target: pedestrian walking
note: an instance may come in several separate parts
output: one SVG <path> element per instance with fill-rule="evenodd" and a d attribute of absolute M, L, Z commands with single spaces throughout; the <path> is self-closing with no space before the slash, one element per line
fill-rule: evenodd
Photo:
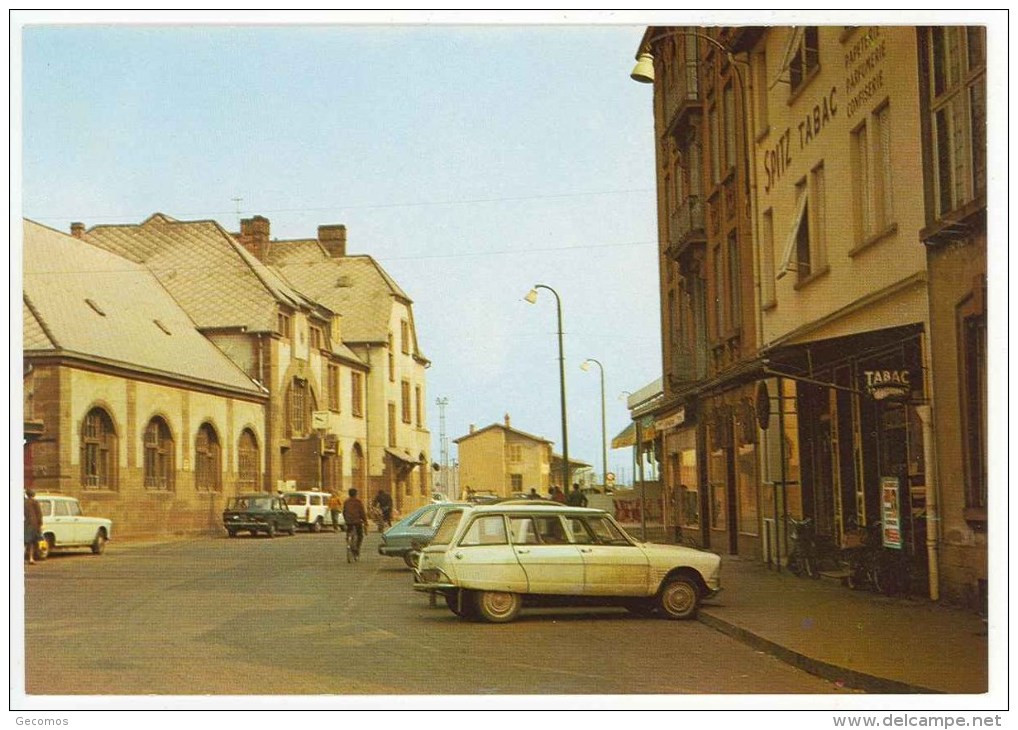
<path fill-rule="evenodd" d="M 567 498 L 567 504 L 571 506 L 586 507 L 588 503 L 587 497 L 580 491 L 579 483 L 574 483 L 573 488 Z"/>
<path fill-rule="evenodd" d="M 332 492 L 328 503 L 328 507 L 331 515 L 333 529 L 334 533 L 339 531 L 339 521 L 342 510 L 343 501 L 339 492 Z"/>
<path fill-rule="evenodd" d="M 24 503 L 24 532 L 25 554 L 29 564 L 35 564 L 35 560 L 38 550 L 38 543 L 41 537 L 42 521 L 42 513 L 40 504 L 35 498 L 35 491 L 28 489 Z"/>
<path fill-rule="evenodd" d="M 373 500 L 372 505 L 378 508 L 381 514 L 381 518 L 378 531 L 382 531 L 382 525 L 391 527 L 392 523 L 392 501 L 391 497 L 384 489 L 380 489 Z"/>

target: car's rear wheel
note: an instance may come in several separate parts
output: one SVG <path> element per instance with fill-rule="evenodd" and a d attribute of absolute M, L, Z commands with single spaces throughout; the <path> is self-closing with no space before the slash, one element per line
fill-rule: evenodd
<path fill-rule="evenodd" d="M 276 538 L 276 528 L 275 523 L 270 523 L 267 528 L 266 533 L 269 538 Z"/>
<path fill-rule="evenodd" d="M 410 552 L 405 553 L 403 557 L 405 563 L 409 568 L 413 569 L 416 567 L 418 559 L 420 555 L 419 551 L 413 550 L 408 551 Z"/>
<path fill-rule="evenodd" d="M 699 591 L 695 582 L 689 577 L 681 576 L 670 580 L 661 588 L 658 598 L 658 606 L 665 617 L 669 619 L 689 619 L 694 618 L 698 610 L 699 598 Z"/>
<path fill-rule="evenodd" d="M 107 541 L 107 537 L 104 530 L 100 529 L 97 533 L 91 545 L 91 550 L 93 554 L 100 555 L 104 553 Z"/>
<path fill-rule="evenodd" d="M 237 531 L 233 529 L 229 529 L 227 530 L 228 534 L 228 538 L 236 538 L 237 534 Z"/>
<path fill-rule="evenodd" d="M 476 594 L 475 605 L 479 616 L 486 621 L 494 623 L 503 623 L 513 621 L 520 611 L 522 601 L 519 594 L 497 591 L 480 591 Z"/>
<path fill-rule="evenodd" d="M 292 536 L 296 534 L 296 523 L 292 523 L 287 531 L 288 535 Z"/>
<path fill-rule="evenodd" d="M 309 527 L 309 531 L 313 533 L 317 533 L 321 532 L 323 525 L 322 517 L 318 517 L 315 521 L 311 523 Z"/>

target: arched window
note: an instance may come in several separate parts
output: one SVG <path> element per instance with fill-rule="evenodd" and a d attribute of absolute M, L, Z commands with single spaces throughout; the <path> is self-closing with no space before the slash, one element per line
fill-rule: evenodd
<path fill-rule="evenodd" d="M 145 430 L 143 438 L 144 456 L 144 487 L 161 490 L 172 490 L 173 486 L 174 466 L 174 446 L 169 428 L 165 421 L 160 417 L 155 417 L 150 420 Z"/>
<path fill-rule="evenodd" d="M 291 382 L 288 393 L 288 428 L 290 437 L 303 437 L 308 435 L 311 430 L 312 412 L 318 408 L 316 402 L 307 380 L 296 376 Z"/>
<path fill-rule="evenodd" d="M 238 444 L 238 485 L 241 491 L 258 491 L 260 465 L 259 450 L 256 438 L 250 429 L 244 429 L 240 436 Z"/>
<path fill-rule="evenodd" d="M 195 483 L 196 489 L 204 491 L 217 491 L 221 488 L 220 473 L 220 444 L 215 431 L 209 423 L 204 423 L 198 430 L 195 445 Z"/>
<path fill-rule="evenodd" d="M 85 488 L 98 489 L 116 489 L 117 439 L 112 420 L 104 409 L 97 407 L 88 412 L 82 424 L 81 435 L 81 468 L 82 484 Z"/>

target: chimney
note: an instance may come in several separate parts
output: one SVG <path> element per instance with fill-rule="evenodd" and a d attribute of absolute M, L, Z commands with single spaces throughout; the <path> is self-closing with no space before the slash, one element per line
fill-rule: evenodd
<path fill-rule="evenodd" d="M 504 423 L 506 428 L 510 428 L 510 415 L 507 413 L 505 413 L 504 418 Z"/>
<path fill-rule="evenodd" d="M 80 222 L 72 222 L 70 226 L 70 231 L 72 236 L 79 239 L 83 237 L 85 231 L 85 227 L 84 223 Z"/>
<path fill-rule="evenodd" d="M 469 433 L 472 434 L 475 432 L 475 424 L 470 424 L 469 429 Z"/>
<path fill-rule="evenodd" d="M 346 255 L 346 226 L 343 224 L 330 224 L 318 226 L 318 240 L 332 258 L 339 258 Z"/>
<path fill-rule="evenodd" d="M 237 237 L 242 246 L 258 259 L 263 260 L 268 248 L 270 229 L 270 220 L 261 216 L 254 216 L 253 218 L 241 220 L 241 230 Z"/>

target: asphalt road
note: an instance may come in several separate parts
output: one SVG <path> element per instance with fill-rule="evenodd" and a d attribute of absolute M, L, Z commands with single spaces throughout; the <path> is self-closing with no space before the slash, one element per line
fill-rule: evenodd
<path fill-rule="evenodd" d="M 462 621 L 443 605 L 429 607 L 428 596 L 411 591 L 411 576 L 400 560 L 377 555 L 377 533 L 367 538 L 361 563 L 345 563 L 343 535 L 298 533 L 297 537 L 217 538 L 134 545 L 110 544 L 105 555 L 55 554 L 47 562 L 26 568 L 26 687 L 28 695 L 117 694 L 213 695 L 522 694 L 834 693 L 842 690 L 700 624 L 634 617 L 619 608 L 525 609 L 515 623 L 495 625 Z"/>

